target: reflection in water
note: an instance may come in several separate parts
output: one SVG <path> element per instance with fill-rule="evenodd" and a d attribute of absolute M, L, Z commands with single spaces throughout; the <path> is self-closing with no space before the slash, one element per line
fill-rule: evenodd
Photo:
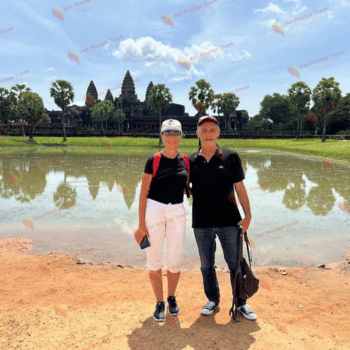
<path fill-rule="evenodd" d="M 28 154 L 14 154 L 0 155 L 0 237 L 22 237 L 33 238 L 36 249 L 33 253 L 55 251 L 66 253 L 76 253 L 94 245 L 96 250 L 84 256 L 95 262 L 114 262 L 139 266 L 144 266 L 146 254 L 140 250 L 133 238 L 133 229 L 138 223 L 138 201 L 145 162 L 152 152 L 148 151 L 143 154 L 117 155 L 83 155 L 62 153 L 40 155 L 33 150 Z M 245 173 L 245 185 L 250 201 L 253 218 L 248 232 L 254 245 L 254 265 L 270 265 L 278 261 L 286 265 L 297 266 L 339 260 L 349 251 L 350 192 L 349 169 L 342 165 L 325 166 L 321 159 L 303 159 L 299 156 L 286 155 L 270 151 L 240 151 L 240 155 Z M 185 210 L 188 214 L 184 262 L 196 260 L 198 254 L 192 228 L 192 198 L 184 197 Z M 278 227 L 285 227 L 280 233 L 266 237 L 261 235 Z M 226 267 L 220 246 L 217 256 L 217 264 Z M 290 223 L 296 221 L 298 225 L 287 227 Z M 184 151 L 191 155 L 196 149 Z M 242 207 L 238 204 L 243 218 Z M 46 162 L 54 158 L 56 162 Z"/>

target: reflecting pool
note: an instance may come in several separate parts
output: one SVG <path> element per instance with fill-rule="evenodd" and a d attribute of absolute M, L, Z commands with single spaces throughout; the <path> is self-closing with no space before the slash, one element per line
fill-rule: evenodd
<path fill-rule="evenodd" d="M 56 149 L 55 151 L 39 152 L 34 150 L 0 155 L 0 238 L 23 237 L 34 239 L 34 249 L 28 254 L 41 254 L 52 252 L 76 254 L 95 263 L 115 263 L 140 267 L 145 266 L 146 252 L 139 248 L 133 237 L 133 229 L 138 225 L 138 202 L 145 161 L 155 151 L 149 150 L 136 154 L 132 150 L 127 154 L 99 154 L 83 155 Z M 254 246 L 253 252 L 254 266 L 280 265 L 285 266 L 303 266 L 342 260 L 350 249 L 350 177 L 349 166 L 312 157 L 287 154 L 275 151 L 238 150 L 246 176 L 244 183 L 249 197 L 253 219 L 248 232 Z M 184 262 L 186 269 L 199 268 L 198 251 L 191 226 L 192 214 L 192 199 L 184 196 L 184 203 L 187 216 L 187 225 Z M 218 239 L 216 261 L 218 266 L 226 266 Z M 187 154 L 191 154 L 197 149 L 180 149 Z M 238 207 L 243 218 L 244 214 L 241 206 Z"/>

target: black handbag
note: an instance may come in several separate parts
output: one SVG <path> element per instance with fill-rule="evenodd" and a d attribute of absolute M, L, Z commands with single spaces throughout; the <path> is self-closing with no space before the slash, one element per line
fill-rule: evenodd
<path fill-rule="evenodd" d="M 259 287 L 259 280 L 254 275 L 251 269 L 251 263 L 252 259 L 248 247 L 248 243 L 250 246 L 250 243 L 247 236 L 247 232 L 244 233 L 244 239 L 246 243 L 249 262 L 249 267 L 243 255 L 243 237 L 241 236 L 242 228 L 240 228 L 239 239 L 239 250 L 238 261 L 233 280 L 231 280 L 233 295 L 233 303 L 231 308 L 229 311 L 229 316 L 233 312 L 233 317 L 235 321 L 237 316 L 238 301 L 238 297 L 242 299 L 247 299 L 251 297 L 258 291 Z"/>

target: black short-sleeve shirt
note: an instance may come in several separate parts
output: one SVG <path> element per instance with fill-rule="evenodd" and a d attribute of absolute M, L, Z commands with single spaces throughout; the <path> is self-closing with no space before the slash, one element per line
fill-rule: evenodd
<path fill-rule="evenodd" d="M 184 191 L 187 178 L 187 172 L 186 165 L 181 155 L 179 154 L 173 159 L 167 157 L 162 154 L 159 165 L 155 178 L 152 179 L 149 192 L 147 198 L 166 204 L 178 204 L 183 202 Z M 147 159 L 144 171 L 145 174 L 153 174 L 153 164 L 154 154 Z"/>
<path fill-rule="evenodd" d="M 192 185 L 193 204 L 192 209 L 192 228 L 216 227 L 235 226 L 242 219 L 235 201 L 228 197 L 233 194 L 233 184 L 242 181 L 245 177 L 240 158 L 236 151 L 229 149 L 223 148 L 217 145 L 216 153 L 212 157 L 208 163 L 204 157 L 198 154 L 199 149 L 189 157 L 190 161 L 190 181 Z"/>

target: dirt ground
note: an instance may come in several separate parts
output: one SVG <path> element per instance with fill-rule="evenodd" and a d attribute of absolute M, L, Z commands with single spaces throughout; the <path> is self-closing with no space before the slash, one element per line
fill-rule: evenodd
<path fill-rule="evenodd" d="M 181 312 L 177 317 L 166 315 L 166 322 L 158 323 L 152 318 L 156 302 L 148 276 L 144 271 L 129 267 L 96 265 L 63 254 L 27 255 L 33 248 L 32 240 L 24 238 L 0 239 L 0 349 L 28 349 L 38 350 L 65 349 L 98 349 L 181 350 L 255 349 L 259 350 L 308 349 L 323 350 L 350 349 L 349 317 L 350 313 L 350 271 L 349 254 L 343 261 L 330 264 L 322 268 L 297 269 L 274 267 L 253 268 L 254 273 L 260 280 L 260 290 L 248 302 L 258 316 L 257 321 L 248 321 L 239 314 L 237 323 L 232 320 L 229 311 L 232 301 L 229 274 L 226 270 L 217 270 L 221 293 L 221 306 L 210 316 L 202 316 L 200 312 L 206 301 L 201 272 L 182 273 L 176 295 Z M 167 288 L 165 275 L 163 279 L 165 299 Z"/>

